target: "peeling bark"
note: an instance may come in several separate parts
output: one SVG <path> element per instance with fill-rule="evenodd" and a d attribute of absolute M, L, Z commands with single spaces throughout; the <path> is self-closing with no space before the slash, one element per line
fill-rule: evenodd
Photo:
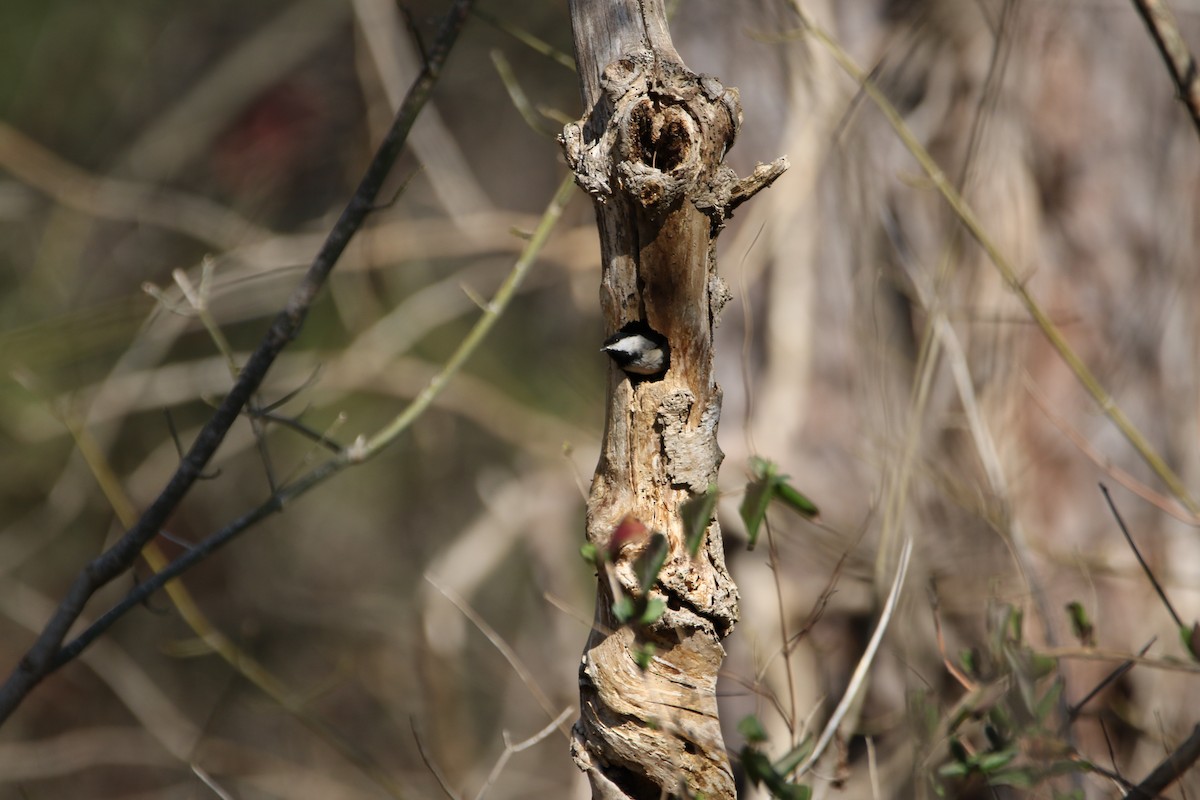
<path fill-rule="evenodd" d="M 716 271 L 715 239 L 732 210 L 777 178 L 788 166 L 783 157 L 740 180 L 722 161 L 742 121 L 737 91 L 687 69 L 671 44 L 661 0 L 572 2 L 572 23 L 587 115 L 564 129 L 561 142 L 578 182 L 595 200 L 602 254 L 601 307 L 609 333 L 642 320 L 670 342 L 670 367 L 664 375 L 646 380 L 611 369 L 604 441 L 588 504 L 587 538 L 607 559 L 599 577 L 595 621 L 580 667 L 581 717 L 575 726 L 572 754 L 599 798 L 734 797 L 733 778 L 718 723 L 715 687 L 724 652 L 721 642 L 738 620 L 737 590 L 725 566 L 719 525 L 714 518 L 696 557 L 688 555 L 679 506 L 715 482 L 722 455 L 716 440 L 722 394 L 713 377 L 712 330 L 730 293 Z M 649 624 L 621 624 L 612 611 L 617 596 L 645 599 L 634 564 L 654 539 L 649 535 L 613 542 L 613 532 L 627 518 L 667 537 L 669 555 L 648 594 L 666 603 L 663 615 Z M 655 653 L 643 671 L 635 657 L 650 644 Z"/>

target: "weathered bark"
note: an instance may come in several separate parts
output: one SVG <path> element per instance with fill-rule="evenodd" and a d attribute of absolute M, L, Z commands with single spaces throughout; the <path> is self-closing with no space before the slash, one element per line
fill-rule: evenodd
<path fill-rule="evenodd" d="M 601 306 L 609 333 L 641 320 L 669 340 L 670 368 L 661 378 L 632 379 L 614 367 L 610 373 L 604 441 L 588 504 L 587 538 L 608 559 L 599 575 L 595 621 L 580 668 L 581 716 L 574 729 L 573 756 L 590 778 L 595 798 L 734 797 L 733 779 L 718 724 L 715 685 L 724 652 L 721 642 L 737 622 L 737 590 L 725 566 L 719 527 L 714 518 L 696 557 L 688 555 L 679 506 L 715 483 L 722 454 L 715 438 L 722 394 L 713 377 L 711 331 L 729 292 L 716 271 L 714 240 L 732 209 L 779 176 L 787 166 L 782 158 L 741 181 L 722 161 L 742 121 L 738 94 L 711 77 L 690 73 L 672 46 L 661 0 L 573 1 L 572 20 L 586 116 L 565 128 L 561 142 L 578 181 L 595 199 L 603 262 Z M 648 624 L 621 624 L 613 614 L 614 595 L 642 596 L 633 563 L 651 543 L 650 535 L 614 544 L 613 531 L 627 518 L 667 537 L 668 557 L 649 594 L 667 603 L 662 617 Z M 655 655 L 643 671 L 635 661 L 636 651 L 653 644 Z"/>

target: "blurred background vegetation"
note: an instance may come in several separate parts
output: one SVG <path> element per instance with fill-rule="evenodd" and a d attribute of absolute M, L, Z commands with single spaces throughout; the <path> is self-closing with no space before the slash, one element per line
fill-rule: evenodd
<path fill-rule="evenodd" d="M 800 29 L 786 1 L 674 3 L 676 43 L 689 66 L 741 89 L 746 124 L 729 160 L 740 173 L 786 152 L 793 169 L 741 211 L 720 240 L 721 267 L 735 294 L 718 331 L 719 374 L 725 393 L 721 519 L 744 604 L 722 692 L 731 751 L 742 746 L 736 720 L 758 713 L 776 755 L 821 724 L 841 696 L 888 590 L 900 537 L 917 542 L 904 600 L 830 769 L 809 781 L 836 797 L 1119 795 L 1117 785 L 1095 775 L 1012 789 L 985 770 L 944 769 L 981 753 L 1010 751 L 1029 776 L 1081 757 L 1137 782 L 1200 721 L 1200 692 L 1174 624 L 1137 567 L 1095 485 L 1106 482 L 1185 623 L 1200 615 L 1200 547 L 1194 518 L 1099 412 L 926 181 L 878 112 Z M 430 410 L 383 456 L 320 487 L 189 573 L 183 582 L 203 613 L 242 653 L 239 666 L 216 656 L 163 593 L 119 623 L 102 643 L 38 687 L 0 733 L 0 797 L 195 798 L 221 790 L 236 798 L 438 796 L 431 763 L 463 797 L 586 797 L 558 729 L 489 776 L 510 739 L 530 737 L 575 703 L 575 673 L 592 614 L 593 576 L 581 557 L 583 501 L 603 426 L 605 369 L 597 304 L 598 248 L 589 201 L 579 192 L 499 326 Z M 238 361 L 255 345 L 345 203 L 418 65 L 445 4 L 383 0 L 208 0 L 186 4 L 7 0 L 0 23 L 0 669 L 13 666 L 81 566 L 122 532 L 119 497 L 147 506 L 231 380 L 228 364 L 183 290 L 195 288 Z M 1127 3 L 917 0 L 805 4 L 875 77 L 996 238 L 1049 316 L 1189 488 L 1200 478 L 1196 240 L 1200 147 L 1142 24 Z M 266 379 L 258 402 L 344 445 L 379 429 L 428 383 L 516 260 L 566 169 L 550 132 L 582 114 L 574 72 L 511 34 L 514 29 L 570 54 L 565 3 L 481 1 L 384 194 L 401 192 L 357 237 L 301 333 Z M 158 544 L 169 557 L 238 516 L 324 454 L 312 440 L 275 421 L 258 442 L 248 420 L 237 426 Z M 1121 662 L 1065 657 L 1045 676 L 1031 654 L 1081 647 L 1063 607 L 1076 600 L 1090 612 L 1099 649 L 1158 659 L 1124 674 L 1065 725 L 1020 705 L 1006 690 L 1063 679 L 1065 703 L 1075 703 Z M 750 454 L 771 457 L 823 510 L 819 525 L 779 514 L 769 546 L 746 554 L 736 512 Z M 145 565 L 89 605 L 93 617 L 149 571 Z M 1195 10 L 1179 4 L 1186 33 L 1197 34 Z M 1025 612 L 1019 635 L 1008 607 Z"/>

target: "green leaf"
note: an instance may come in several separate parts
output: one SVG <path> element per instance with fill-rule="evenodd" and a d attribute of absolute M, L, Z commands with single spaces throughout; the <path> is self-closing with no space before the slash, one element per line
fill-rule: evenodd
<path fill-rule="evenodd" d="M 765 517 L 771 500 L 774 494 L 774 465 L 755 456 L 751 461 L 756 478 L 747 485 L 739 513 L 746 528 L 748 539 L 748 549 L 753 550 L 757 542 L 760 527 Z"/>
<path fill-rule="evenodd" d="M 652 642 L 648 642 L 640 646 L 635 646 L 632 651 L 634 660 L 640 670 L 644 671 L 648 669 L 656 653 L 656 647 Z"/>
<path fill-rule="evenodd" d="M 1020 789 L 1032 789 L 1038 784 L 1038 778 L 1030 768 L 1022 768 L 995 772 L 987 775 L 988 783 L 993 786 L 1008 786 Z"/>
<path fill-rule="evenodd" d="M 1094 627 L 1083 605 L 1077 601 L 1072 601 L 1065 606 L 1070 619 L 1073 633 L 1083 646 L 1094 646 Z"/>
<path fill-rule="evenodd" d="M 759 456 L 755 455 L 750 457 L 749 461 L 751 472 L 755 479 L 763 479 L 774 475 L 777 469 L 776 465 L 772 462 Z"/>
<path fill-rule="evenodd" d="M 1063 689 L 1063 680 L 1057 679 L 1050 686 L 1038 702 L 1035 710 L 1035 719 L 1039 724 L 1044 723 L 1049 719 L 1056 707 Z"/>
<path fill-rule="evenodd" d="M 772 778 L 776 777 L 769 759 L 763 752 L 751 747 L 744 747 L 740 754 L 744 772 L 746 776 L 755 787 L 761 784 L 769 784 Z"/>
<path fill-rule="evenodd" d="M 1200 621 L 1194 623 L 1190 630 L 1186 627 L 1181 627 L 1180 632 L 1183 644 L 1194 660 L 1200 661 Z"/>
<path fill-rule="evenodd" d="M 657 532 L 652 534 L 649 543 L 646 548 L 636 559 L 633 566 L 641 589 L 643 593 L 648 592 L 654 585 L 667 557 L 669 546 L 667 539 L 663 534 Z"/>
<path fill-rule="evenodd" d="M 971 649 L 965 649 L 960 652 L 960 663 L 968 676 L 977 676 L 980 674 L 975 651 Z"/>
<path fill-rule="evenodd" d="M 773 796 L 782 800 L 808 800 L 811 796 L 811 788 L 807 786 L 787 783 L 783 783 L 776 788 L 771 788 L 771 792 Z"/>
<path fill-rule="evenodd" d="M 1011 641 L 1017 644 L 1021 643 L 1023 639 L 1023 611 L 1015 607 L 1010 607 L 1010 611 L 1008 619 L 1008 626 L 1010 631 Z"/>
<path fill-rule="evenodd" d="M 755 743 L 761 743 L 766 741 L 768 737 L 765 730 L 760 721 L 755 715 L 751 714 L 741 719 L 737 725 L 737 730 L 748 742 Z"/>
<path fill-rule="evenodd" d="M 781 476 L 775 492 L 781 501 L 806 518 L 816 518 L 819 514 L 819 509 L 809 498 L 784 481 L 785 476 Z"/>
<path fill-rule="evenodd" d="M 1008 710 L 1001 703 L 993 706 L 988 710 L 987 718 L 996 729 L 998 734 L 1002 737 L 1008 737 L 1012 732 L 1014 727 L 1012 718 Z"/>
<path fill-rule="evenodd" d="M 594 544 L 587 542 L 582 545 L 580 549 L 580 554 L 585 561 L 594 567 L 598 568 L 599 566 L 597 559 L 599 552 Z"/>
<path fill-rule="evenodd" d="M 1058 666 L 1058 662 L 1056 658 L 1037 653 L 1032 653 L 1030 659 L 1031 668 L 1035 677 L 1039 679 L 1045 677 L 1055 671 Z"/>
<path fill-rule="evenodd" d="M 712 519 L 718 497 L 718 490 L 716 484 L 710 484 L 703 494 L 693 496 L 679 506 L 679 511 L 684 527 L 686 544 L 689 555 L 695 558 L 704 539 L 704 535 Z"/>
<path fill-rule="evenodd" d="M 628 623 L 636 614 L 636 605 L 633 599 L 625 594 L 614 601 L 612 607 L 613 616 L 622 624 Z"/>
<path fill-rule="evenodd" d="M 639 619 L 639 623 L 643 625 L 648 625 L 658 620 L 663 614 L 667 604 L 660 598 L 655 597 L 648 600 L 643 611 Z"/>
<path fill-rule="evenodd" d="M 984 754 L 978 757 L 976 761 L 976 767 L 985 774 L 997 771 L 1011 762 L 1018 754 L 1017 748 L 1010 749 L 997 752 Z"/>
<path fill-rule="evenodd" d="M 812 790 L 806 786 L 790 783 L 773 767 L 768 757 L 757 749 L 747 746 L 741 750 L 741 759 L 745 773 L 754 786 L 764 785 L 773 797 L 779 800 L 809 800 Z"/>
<path fill-rule="evenodd" d="M 749 541 L 748 549 L 752 550 L 756 544 L 760 527 L 765 517 L 771 501 L 778 499 L 785 505 L 808 519 L 818 516 L 819 510 L 811 500 L 787 483 L 788 476 L 777 474 L 777 464 L 754 455 L 750 460 L 752 479 L 747 485 L 742 503 L 739 509 L 740 515 L 746 528 Z"/>
<path fill-rule="evenodd" d="M 1036 705 L 1036 677 L 1030 667 L 1027 654 L 1007 646 L 1003 652 L 1010 668 L 1010 673 L 1022 705 L 1022 711 L 1034 716 Z"/>
<path fill-rule="evenodd" d="M 812 751 L 814 742 L 812 736 L 807 736 L 802 742 L 774 763 L 775 770 L 780 774 L 786 776 L 799 767 Z"/>

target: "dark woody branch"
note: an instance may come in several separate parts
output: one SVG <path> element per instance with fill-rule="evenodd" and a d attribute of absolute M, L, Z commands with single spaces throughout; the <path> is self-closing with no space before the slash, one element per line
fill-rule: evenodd
<path fill-rule="evenodd" d="M 199 477 L 280 353 L 299 333 L 309 309 L 348 244 L 375 207 L 375 201 L 405 143 L 414 121 L 430 96 L 453 45 L 468 15 L 473 0 L 455 0 L 421 74 L 416 79 L 358 186 L 296 289 L 240 372 L 236 382 L 187 451 L 164 489 L 136 522 L 116 543 L 86 566 L 75 579 L 65 597 L 36 640 L 0 688 L 0 723 L 7 719 L 33 687 L 70 656 L 61 649 L 65 637 L 93 594 L 132 566 L 144 546 L 156 536 Z"/>

